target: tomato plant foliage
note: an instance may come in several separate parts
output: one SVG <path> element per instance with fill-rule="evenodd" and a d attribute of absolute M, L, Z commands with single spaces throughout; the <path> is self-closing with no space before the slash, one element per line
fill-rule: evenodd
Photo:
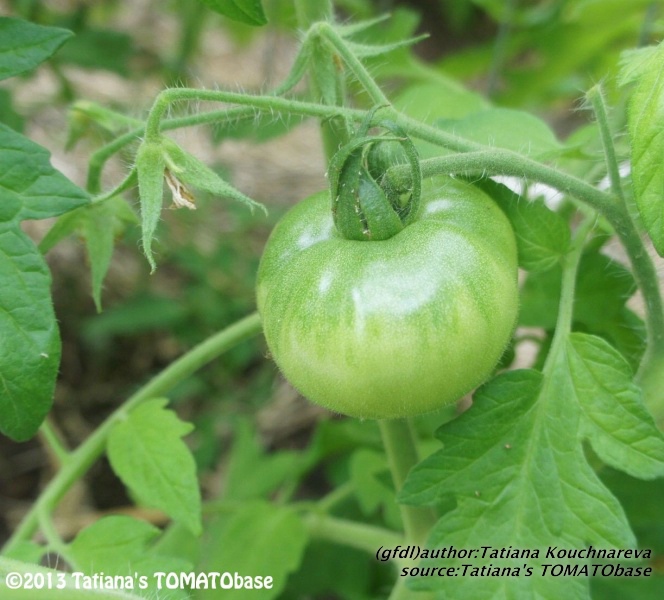
<path fill-rule="evenodd" d="M 307 598 L 330 596 L 359 599 L 510 598 L 662 598 L 664 439 L 664 314 L 659 256 L 664 253 L 664 170 L 661 166 L 664 46 L 656 44 L 660 2 L 439 2 L 428 7 L 443 23 L 427 42 L 430 55 L 442 49 L 437 36 L 466 41 L 479 23 L 494 22 L 496 33 L 425 63 L 413 49 L 426 25 L 414 9 L 398 8 L 388 17 L 376 14 L 373 2 L 202 0 L 159 7 L 155 14 L 171 19 L 181 40 L 152 48 L 144 31 L 123 30 L 125 7 L 65 11 L 37 1 L 0 21 L 0 138 L 0 433 L 20 444 L 37 435 L 53 459 L 53 474 L 5 541 L 0 560 L 0 597 L 21 599 L 27 590 L 10 590 L 15 575 L 56 573 L 36 566 L 52 555 L 79 575 L 57 575 L 67 589 L 45 590 L 43 598 L 135 598 L 161 595 L 155 573 L 176 573 L 186 584 L 169 590 L 169 598 Z M 288 210 L 270 193 L 258 193 L 199 149 L 242 137 L 252 145 L 280 136 L 311 119 L 318 122 L 329 190 L 301 193 Z M 282 80 L 262 93 L 244 93 L 230 81 L 204 88 L 185 84 L 206 49 L 202 32 L 254 46 L 277 38 L 277 28 L 294 39 L 292 61 Z M 95 395 L 68 381 L 75 343 L 88 344 L 77 356 L 81 364 L 103 364 L 115 337 L 134 338 L 161 325 L 172 328 L 154 363 L 134 355 L 121 368 L 133 381 L 101 382 L 125 400 L 94 419 L 88 435 L 76 440 L 67 418 L 75 395 Z M 103 457 L 132 506 L 127 514 L 105 516 L 61 528 L 54 515 L 67 491 Z M 60 329 L 50 290 L 66 288 L 56 252 L 74 234 L 85 247 L 96 316 L 73 325 L 62 316 L 63 336 L 80 327 L 61 362 Z M 72 157 L 38 145 L 41 106 L 24 101 L 36 76 L 55 75 L 54 111 L 63 98 L 70 102 L 68 148 L 91 153 L 86 177 L 64 176 L 74 170 Z M 76 69 L 90 69 L 180 82 L 146 99 L 144 119 L 121 92 L 106 106 L 81 96 Z M 639 577 L 556 576 L 546 565 L 572 571 L 596 566 L 596 552 L 627 555 L 637 548 Z M 120 590 L 78 589 L 75 580 L 101 573 L 142 584 Z M 458 549 L 460 553 L 410 563 L 389 550 Z M 139 289 L 119 307 L 124 291 L 112 289 L 128 258 Z M 173 130 L 215 128 L 198 147 Z M 227 571 L 237 590 L 202 584 L 218 570 Z M 268 237 L 262 202 L 280 216 Z M 553 127 L 563 106 L 573 115 L 564 128 Z M 428 568 L 448 570 L 453 576 L 420 576 Z M 586 87 L 583 112 L 570 102 Z M 124 176 L 106 166 L 117 154 Z M 115 246 L 122 245 L 124 261 L 114 259 Z M 108 56 L 106 41 L 123 50 Z M 257 178 L 273 177 L 260 163 Z M 265 346 L 248 342 L 263 332 Z"/>

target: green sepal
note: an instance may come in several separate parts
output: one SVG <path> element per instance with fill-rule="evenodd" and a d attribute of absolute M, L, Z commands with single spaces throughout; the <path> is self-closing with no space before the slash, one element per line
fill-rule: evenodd
<path fill-rule="evenodd" d="M 360 208 L 365 220 L 369 239 L 373 241 L 379 241 L 388 239 L 402 230 L 404 226 L 398 214 L 382 188 L 375 181 L 363 166 L 359 173 L 358 189 Z"/>
<path fill-rule="evenodd" d="M 336 24 L 334 28 L 338 35 L 344 38 L 349 38 L 355 35 L 363 32 L 380 23 L 384 22 L 390 18 L 390 14 L 383 14 L 373 18 L 346 24 Z"/>
<path fill-rule="evenodd" d="M 348 41 L 347 44 L 356 56 L 363 58 L 368 58 L 382 56 L 398 49 L 414 45 L 428 38 L 429 34 L 424 34 L 419 36 L 414 37 L 401 41 L 389 44 L 380 44 L 372 45 L 353 42 Z"/>
<path fill-rule="evenodd" d="M 332 198 L 332 210 L 335 226 L 344 238 L 354 240 L 363 240 L 368 239 L 368 231 L 362 215 L 359 200 L 359 175 L 361 167 L 361 155 L 356 152 L 347 154 L 341 166 L 337 169 L 330 168 L 330 174 Z"/>
<path fill-rule="evenodd" d="M 397 142 L 400 147 L 400 151 L 387 158 L 383 157 L 383 162 L 377 165 L 372 163 L 371 148 L 368 157 L 369 168 L 375 170 L 373 174 L 397 211 L 405 225 L 418 214 L 421 191 L 421 183 L 422 177 L 419 156 L 416 147 L 400 126 L 391 121 L 383 120 L 378 124 L 392 133 L 394 137 L 385 136 L 379 139 L 372 148 Z M 388 169 L 392 166 L 402 164 L 402 162 L 409 163 L 411 171 L 411 185 L 409 189 L 397 189 L 392 186 L 387 174 Z M 409 198 L 407 202 L 402 202 L 401 196 L 405 193 L 409 193 Z"/>
<path fill-rule="evenodd" d="M 363 147 L 375 141 L 375 137 L 365 136 L 355 139 L 345 146 L 334 156 L 330 166 L 330 182 L 332 198 L 332 208 L 335 225 L 343 237 L 354 240 L 370 240 L 374 241 L 387 239 L 400 231 L 403 227 L 399 216 L 381 188 L 374 180 L 364 165 Z"/>
<path fill-rule="evenodd" d="M 178 207 L 196 209 L 194 195 L 189 191 L 188 186 L 203 190 L 217 196 L 228 197 L 247 205 L 251 210 L 258 207 L 267 213 L 266 208 L 240 192 L 224 180 L 216 173 L 193 155 L 187 152 L 170 139 L 163 137 L 155 141 L 145 141 L 138 149 L 136 160 L 142 219 L 142 235 L 144 252 L 153 272 L 156 268 L 151 246 L 163 205 L 163 185 L 165 180 L 173 195 L 174 204 Z"/>
<path fill-rule="evenodd" d="M 170 139 L 164 138 L 162 142 L 165 153 L 165 164 L 172 175 L 185 185 L 206 191 L 216 196 L 232 198 L 248 206 L 252 212 L 256 207 L 267 213 L 265 206 L 253 200 L 222 179 L 218 174 L 193 155 L 183 149 Z"/>
<path fill-rule="evenodd" d="M 418 209 L 421 190 L 421 175 L 418 155 L 411 141 L 395 123 L 384 121 L 377 124 L 395 135 L 373 136 L 366 135 L 376 110 L 372 110 L 358 129 L 356 137 L 337 152 L 330 163 L 329 174 L 333 216 L 336 227 L 342 236 L 348 239 L 377 241 L 387 239 L 401 231 Z M 375 148 L 386 143 L 398 143 L 402 150 L 398 156 L 398 163 L 406 161 L 411 165 L 411 188 L 407 190 L 395 190 L 384 176 L 388 168 L 395 165 L 389 160 L 376 160 Z M 407 192 L 409 196 L 407 200 L 402 200 L 402 195 Z"/>
<path fill-rule="evenodd" d="M 142 232 L 142 240 L 143 250 L 153 273 L 157 267 L 152 253 L 152 242 L 160 217 L 163 201 L 163 190 L 164 172 L 166 164 L 162 142 L 144 142 L 137 151 L 136 162 L 141 210 Z"/>

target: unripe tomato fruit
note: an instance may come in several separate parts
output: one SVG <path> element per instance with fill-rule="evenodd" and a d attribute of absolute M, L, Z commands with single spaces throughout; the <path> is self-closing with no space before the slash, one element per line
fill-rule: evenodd
<path fill-rule="evenodd" d="M 295 205 L 276 226 L 266 245 L 258 271 L 257 301 L 269 350 L 285 377 L 308 399 L 334 411 L 359 418 L 398 418 L 432 411 L 459 399 L 490 376 L 512 335 L 518 311 L 517 256 L 514 235 L 507 217 L 487 195 L 467 183 L 438 176 L 424 183 L 418 216 L 399 233 L 384 241 L 358 241 L 343 239 L 332 222 L 329 193 L 319 193 Z"/>

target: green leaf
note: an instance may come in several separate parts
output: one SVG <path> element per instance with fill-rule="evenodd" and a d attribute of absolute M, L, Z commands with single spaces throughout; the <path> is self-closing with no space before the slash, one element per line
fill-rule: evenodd
<path fill-rule="evenodd" d="M 50 165 L 50 154 L 46 149 L 0 123 L 0 222 L 15 219 L 40 219 L 57 216 L 89 202 L 89 196 Z"/>
<path fill-rule="evenodd" d="M 519 577 L 464 577 L 419 579 L 413 582 L 415 588 L 442 590 L 455 597 L 518 598 L 589 598 L 587 578 L 552 578 L 542 576 L 541 564 L 545 549 L 551 546 L 578 550 L 589 546 L 607 548 L 634 548 L 636 543 L 620 504 L 598 478 L 588 463 L 582 445 L 583 419 L 577 399 L 583 394 L 590 403 L 602 382 L 579 377 L 575 367 L 571 370 L 562 351 L 546 378 L 536 371 L 512 371 L 499 376 L 478 390 L 472 408 L 457 419 L 443 426 L 437 434 L 445 447 L 414 468 L 405 484 L 400 500 L 412 504 L 436 504 L 449 494 L 456 496 L 457 507 L 442 517 L 431 534 L 426 547 L 479 548 L 483 547 L 539 550 L 539 557 L 511 559 L 480 555 L 472 559 L 473 566 L 519 567 Z M 624 410 L 617 398 L 614 404 L 605 408 L 617 419 Z M 445 560 L 445 566 L 457 566 L 469 560 Z M 528 567 L 533 568 L 533 576 L 524 576 Z"/>
<path fill-rule="evenodd" d="M 403 528 L 398 505 L 394 501 L 394 487 L 385 483 L 385 475 L 391 481 L 388 464 L 384 454 L 365 448 L 360 448 L 353 453 L 350 463 L 350 481 L 355 489 L 355 495 L 362 512 L 368 517 L 374 515 L 378 509 L 382 509 L 385 522 L 396 529 Z"/>
<path fill-rule="evenodd" d="M 526 200 L 505 186 L 489 179 L 474 183 L 489 194 L 501 207 L 511 221 L 516 237 L 519 262 L 519 266 L 528 271 L 545 271 L 557 265 L 568 250 L 570 239 L 569 227 L 563 218 L 557 213 L 551 210 L 541 201 L 530 201 Z"/>
<path fill-rule="evenodd" d="M 131 411 L 126 420 L 118 422 L 113 428 L 108 439 L 108 455 L 112 468 L 120 478 L 145 504 L 162 510 L 175 520 L 181 522 L 194 533 L 201 533 L 201 501 L 194 459 L 189 449 L 180 438 L 192 430 L 193 426 L 180 420 L 174 412 L 163 407 L 168 403 L 165 399 L 154 399 L 143 404 Z"/>
<path fill-rule="evenodd" d="M 20 221 L 27 218 L 34 219 L 56 216 L 89 202 L 87 195 L 50 165 L 48 151 L 5 126 L 0 124 L 0 281 L 0 379 L 0 432 L 17 440 L 26 440 L 34 435 L 51 406 L 60 355 L 60 341 L 50 296 L 50 273 L 38 249 L 20 228 Z"/>
<path fill-rule="evenodd" d="M 68 548 L 76 564 L 77 569 L 88 575 L 103 573 L 107 575 L 129 577 L 134 585 L 134 590 L 151 599 L 161 593 L 157 588 L 157 581 L 153 575 L 157 572 L 190 572 L 193 565 L 180 557 L 162 553 L 155 549 L 154 543 L 161 533 L 160 529 L 146 522 L 126 516 L 110 516 L 102 518 L 79 532 Z M 188 590 L 169 590 L 168 600 L 186 600 L 189 596 Z M 142 582 L 146 587 L 141 587 Z"/>
<path fill-rule="evenodd" d="M 212 10 L 229 18 L 249 25 L 259 26 L 267 24 L 267 19 L 264 12 L 261 0 L 199 0 Z"/>
<path fill-rule="evenodd" d="M 126 77 L 130 75 L 129 63 L 135 51 L 133 38 L 127 33 L 104 29 L 86 28 L 77 33 L 75 37 L 67 44 L 57 56 L 58 62 L 67 63 L 90 69 L 103 69 Z"/>
<path fill-rule="evenodd" d="M 588 439 L 597 455 L 609 465 L 622 470 L 635 477 L 649 479 L 664 476 L 664 437 L 659 431 L 643 403 L 640 390 L 632 381 L 633 375 L 631 368 L 622 356 L 603 339 L 585 334 L 576 333 L 570 336 L 567 346 L 568 366 L 576 395 L 576 402 L 582 415 L 581 434 Z"/>
<path fill-rule="evenodd" d="M 632 275 L 625 267 L 600 252 L 588 252 L 582 256 L 579 267 L 575 292 L 574 321 L 581 322 L 589 326 L 598 327 L 617 318 L 624 307 L 626 302 L 636 292 L 636 284 Z M 525 285 L 524 292 L 528 305 L 523 315 L 523 324 L 527 326 L 541 326 L 549 328 L 555 325 L 556 313 L 560 295 L 560 286 L 561 270 L 557 267 L 548 272 L 529 275 Z M 546 321 L 542 319 L 545 310 L 549 313 Z"/>
<path fill-rule="evenodd" d="M 197 567 L 199 571 L 218 570 L 223 564 L 223 571 L 253 576 L 272 577 L 273 588 L 269 589 L 247 589 L 233 590 L 233 600 L 254 599 L 266 600 L 278 597 L 286 584 L 288 575 L 297 570 L 302 560 L 308 537 L 306 528 L 296 511 L 290 507 L 263 502 L 244 503 L 230 518 L 222 518 L 207 529 L 204 563 Z M 227 592 L 223 590 L 201 590 L 197 595 L 197 600 L 214 600 L 227 597 Z"/>
<path fill-rule="evenodd" d="M 479 94 L 464 88 L 455 80 L 439 74 L 434 81 L 416 82 L 408 86 L 394 98 L 394 106 L 409 116 L 432 125 L 443 119 L 459 119 L 469 114 L 488 108 L 489 104 L 487 100 Z M 422 159 L 438 156 L 445 152 L 442 147 L 417 140 L 416 146 Z"/>
<path fill-rule="evenodd" d="M 649 63 L 658 52 L 658 46 L 648 46 L 639 48 L 626 50 L 621 55 L 619 79 L 619 84 L 622 86 L 637 82 L 642 75 L 646 74 Z"/>
<path fill-rule="evenodd" d="M 226 473 L 224 499 L 229 500 L 236 500 L 240 501 L 252 499 L 266 498 L 281 485 L 288 481 L 296 480 L 304 471 L 308 465 L 304 457 L 294 452 L 282 451 L 267 454 L 259 444 L 253 428 L 245 421 L 240 421 L 234 428 L 235 433 L 233 447 Z"/>
<path fill-rule="evenodd" d="M 377 561 L 367 553 L 354 548 L 325 542 L 314 538 L 307 547 L 300 568 L 288 579 L 288 586 L 282 595 L 283 599 L 324 599 L 375 600 L 377 597 L 375 593 L 377 581 L 385 581 L 385 589 L 389 589 L 389 582 L 392 577 L 391 565 Z M 330 569 L 331 564 L 335 565 L 335 569 Z"/>
<path fill-rule="evenodd" d="M 618 349 L 628 361 L 633 369 L 637 368 L 645 348 L 645 328 L 642 320 L 624 305 L 636 290 L 636 284 L 632 275 L 625 267 L 600 252 L 592 251 L 584 254 L 581 259 L 577 279 L 573 317 L 574 327 L 603 337 Z M 522 288 L 521 301 L 520 324 L 529 327 L 541 327 L 551 330 L 555 328 L 561 285 L 561 269 L 558 265 L 545 272 L 530 272 Z"/>
<path fill-rule="evenodd" d="M 646 481 L 634 478 L 620 471 L 607 467 L 600 471 L 601 479 L 620 501 L 639 540 L 639 547 L 652 549 L 653 553 L 658 556 L 664 555 L 664 522 L 661 517 L 661 500 L 664 496 L 664 478 L 660 478 Z"/>
<path fill-rule="evenodd" d="M 503 108 L 489 108 L 466 116 L 457 120 L 440 120 L 435 124 L 442 129 L 459 136 L 488 146 L 512 150 L 526 156 L 541 159 L 550 158 L 564 152 L 565 148 L 557 139 L 554 133 L 544 121 L 526 112 Z"/>
<path fill-rule="evenodd" d="M 7 17 L 0 17 L 0 80 L 8 78 L 33 69 L 48 58 L 69 38 L 73 35 L 70 31 L 61 28 L 41 26 L 15 18 Z"/>
<path fill-rule="evenodd" d="M 110 574 L 126 574 L 132 567 L 131 562 L 141 558 L 149 546 L 160 534 L 159 528 L 147 522 L 126 516 L 109 516 L 100 519 L 91 525 L 80 531 L 70 545 L 70 550 L 77 565 L 87 573 L 103 571 Z"/>
<path fill-rule="evenodd" d="M 64 238 L 75 232 L 82 237 L 85 243 L 92 274 L 92 294 L 97 310 L 101 312 L 101 291 L 104 279 L 109 268 L 116 238 L 124 232 L 127 223 L 138 223 L 137 216 L 123 199 L 118 196 L 82 207 L 62 216 L 40 242 L 39 249 L 44 254 Z"/>
<path fill-rule="evenodd" d="M 43 546 L 32 541 L 20 541 L 8 551 L 3 552 L 4 557 L 35 564 L 39 564 L 47 549 Z"/>
<path fill-rule="evenodd" d="M 628 125 L 632 147 L 631 169 L 635 200 L 643 223 L 659 255 L 664 257 L 664 197 L 662 193 L 664 189 L 664 169 L 660 158 L 664 152 L 664 44 L 660 44 L 655 52 L 639 56 L 644 59 L 638 67 L 639 77 L 630 100 L 628 112 Z"/>
<path fill-rule="evenodd" d="M 395 106 L 410 116 L 430 124 L 447 121 L 451 119 L 460 120 L 467 115 L 488 109 L 489 105 L 488 101 L 479 94 L 465 88 L 455 80 L 440 75 L 437 79 L 407 86 L 394 100 Z"/>
<path fill-rule="evenodd" d="M 50 295 L 51 275 L 40 253 L 28 237 L 12 223 L 0 223 L 0 340 L 0 432 L 20 442 L 33 436 L 51 407 L 54 389 L 60 358 L 60 341 Z"/>

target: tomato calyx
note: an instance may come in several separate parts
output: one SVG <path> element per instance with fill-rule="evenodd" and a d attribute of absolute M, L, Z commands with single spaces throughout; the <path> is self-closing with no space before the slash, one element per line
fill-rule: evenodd
<path fill-rule="evenodd" d="M 417 213 L 421 191 L 421 174 L 418 154 L 412 142 L 396 123 L 385 120 L 375 125 L 388 131 L 389 135 L 367 135 L 370 118 L 360 126 L 355 138 L 342 147 L 331 160 L 329 172 L 333 219 L 337 230 L 346 239 L 362 241 L 378 241 L 389 239 L 403 229 Z M 395 190 L 384 175 L 390 167 L 408 162 L 411 169 L 411 187 L 407 190 Z"/>

